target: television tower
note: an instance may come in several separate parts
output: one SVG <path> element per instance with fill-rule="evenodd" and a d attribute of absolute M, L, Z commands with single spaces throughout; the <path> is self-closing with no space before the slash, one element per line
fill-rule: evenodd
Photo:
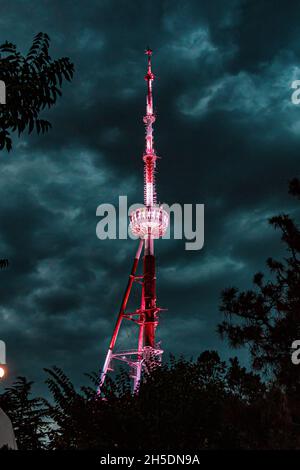
<path fill-rule="evenodd" d="M 155 181 L 155 171 L 157 156 L 154 148 L 153 131 L 153 124 L 156 119 L 153 107 L 152 85 L 155 78 L 151 64 L 152 50 L 148 48 L 145 52 L 148 59 L 148 65 L 145 77 L 147 84 L 146 113 L 143 119 L 145 126 L 145 149 L 143 154 L 144 170 L 144 206 L 133 211 L 130 215 L 130 227 L 133 234 L 139 237 L 139 243 L 120 308 L 118 316 L 100 378 L 98 393 L 99 395 L 108 372 L 113 370 L 113 363 L 117 360 L 127 364 L 130 369 L 130 375 L 133 380 L 133 391 L 137 390 L 143 373 L 148 372 L 160 362 L 163 351 L 156 342 L 155 335 L 159 320 L 159 314 L 162 309 L 157 305 L 156 290 L 156 275 L 154 245 L 154 240 L 164 235 L 167 229 L 169 217 L 166 211 L 157 204 Z M 118 336 L 123 320 L 132 321 L 137 325 L 137 348 L 125 351 L 119 351 L 115 349 Z M 133 312 L 125 312 L 134 281 L 141 285 L 141 299 L 139 307 Z M 136 275 L 139 260 L 143 249 L 143 271 L 141 276 Z"/>

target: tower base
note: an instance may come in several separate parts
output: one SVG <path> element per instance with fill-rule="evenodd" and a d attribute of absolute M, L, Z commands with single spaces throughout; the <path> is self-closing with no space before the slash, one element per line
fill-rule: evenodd
<path fill-rule="evenodd" d="M 163 351 L 158 344 L 154 343 L 154 335 L 150 335 L 153 346 L 148 346 L 149 336 L 149 331 L 154 333 L 158 323 L 158 315 L 163 309 L 156 306 L 155 287 L 155 276 L 153 275 L 155 263 L 155 258 L 151 255 L 151 269 L 142 276 L 137 276 L 136 273 L 140 257 L 144 244 L 144 240 L 140 240 L 138 249 L 135 256 L 125 292 L 122 301 L 117 320 L 101 374 L 97 393 L 100 395 L 108 372 L 114 371 L 114 364 L 116 360 L 129 366 L 130 376 L 133 381 L 133 391 L 137 392 L 141 379 L 143 373 L 148 374 L 161 363 Z M 137 348 L 123 351 L 114 350 L 123 319 L 135 323 L 138 327 L 138 341 Z M 141 306 L 133 312 L 125 312 L 134 281 L 142 285 Z M 145 299 L 145 286 L 147 291 L 151 293 L 150 298 Z M 150 255 L 145 255 L 144 262 L 144 269 L 147 269 L 148 264 L 145 260 Z M 149 276 L 154 279 L 149 281 Z"/>

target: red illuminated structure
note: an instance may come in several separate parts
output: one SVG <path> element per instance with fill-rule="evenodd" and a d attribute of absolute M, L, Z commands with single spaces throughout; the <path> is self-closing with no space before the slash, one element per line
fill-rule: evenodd
<path fill-rule="evenodd" d="M 121 305 L 101 375 L 98 390 L 99 395 L 108 372 L 113 370 L 113 363 L 117 360 L 127 364 L 130 368 L 133 381 L 133 390 L 137 391 L 143 372 L 148 372 L 161 361 L 161 356 L 163 352 L 155 340 L 155 335 L 159 320 L 159 314 L 162 309 L 157 306 L 156 289 L 156 274 L 154 248 L 154 240 L 164 235 L 168 226 L 168 213 L 157 203 L 155 181 L 155 171 L 157 156 L 154 148 L 153 135 L 153 124 L 156 118 L 153 109 L 152 85 L 155 78 L 151 66 L 152 50 L 148 48 L 146 52 L 148 59 L 148 67 L 145 79 L 147 83 L 146 114 L 143 119 L 145 124 L 146 136 L 145 150 L 143 155 L 144 167 L 144 206 L 133 211 L 130 215 L 130 229 L 140 240 Z M 114 350 L 123 319 L 132 321 L 138 326 L 137 335 L 137 348 L 125 351 Z M 133 284 L 136 280 L 141 286 L 141 299 L 140 306 L 133 312 L 125 312 Z M 143 263 L 143 272 L 141 276 L 137 276 L 137 268 L 142 250 L 144 250 Z"/>

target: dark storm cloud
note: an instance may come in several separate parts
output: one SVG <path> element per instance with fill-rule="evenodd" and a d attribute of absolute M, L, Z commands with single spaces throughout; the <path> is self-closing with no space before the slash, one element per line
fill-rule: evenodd
<path fill-rule="evenodd" d="M 156 148 L 160 156 L 158 182 L 159 199 L 170 203 L 205 203 L 205 248 L 198 252 L 185 252 L 184 243 L 164 240 L 157 244 L 160 305 L 169 309 L 163 316 L 159 332 L 165 350 L 195 356 L 205 348 L 219 348 L 226 358 L 231 353 L 216 335 L 220 290 L 229 285 L 248 286 L 255 271 L 262 269 L 265 257 L 281 255 L 279 238 L 267 224 L 267 219 L 278 211 L 293 212 L 296 206 L 286 195 L 286 181 L 299 173 L 300 110 L 290 102 L 292 80 L 300 79 L 299 56 L 299 6 L 297 2 L 221 1 L 154 2 L 96 1 L 11 1 L 2 3 L 1 41 L 14 41 L 25 53 L 34 34 L 42 30 L 51 36 L 52 56 L 68 56 L 75 62 L 76 72 L 73 82 L 64 86 L 63 97 L 56 108 L 44 113 L 54 126 L 47 136 L 25 136 L 15 143 L 12 155 L 1 154 L 0 249 L 12 262 L 9 270 L 1 273 L 1 337 L 6 340 L 12 371 L 41 380 L 41 368 L 55 363 L 65 368 L 77 381 L 85 370 L 95 370 L 102 362 L 135 249 L 133 241 L 99 241 L 96 237 L 96 207 L 103 202 L 116 204 L 120 195 L 129 195 L 129 205 L 142 200 L 142 154 L 144 134 L 142 120 L 145 101 L 145 59 L 142 51 L 148 44 L 154 49 L 155 97 L 158 118 L 155 128 Z"/>

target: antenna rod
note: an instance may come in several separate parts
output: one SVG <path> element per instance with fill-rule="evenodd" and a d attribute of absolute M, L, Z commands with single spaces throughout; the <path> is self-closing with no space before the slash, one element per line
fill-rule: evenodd
<path fill-rule="evenodd" d="M 144 204 L 148 207 L 153 206 L 156 202 L 155 175 L 156 158 L 157 158 L 154 148 L 153 129 L 153 123 L 155 122 L 156 118 L 153 111 L 152 83 L 155 77 L 152 71 L 151 56 L 152 58 L 152 51 L 149 47 L 145 52 L 148 57 L 148 69 L 144 79 L 147 81 L 146 113 L 143 119 L 145 125 L 146 135 L 145 150 L 143 158 L 144 162 Z"/>

